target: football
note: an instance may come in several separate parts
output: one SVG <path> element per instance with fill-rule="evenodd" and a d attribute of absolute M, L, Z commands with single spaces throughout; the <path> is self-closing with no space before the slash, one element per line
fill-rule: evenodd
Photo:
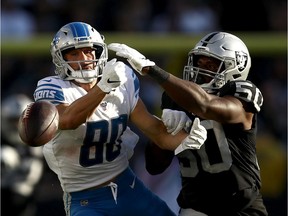
<path fill-rule="evenodd" d="M 54 136 L 57 130 L 58 130 L 59 116 L 57 108 L 51 103 L 47 101 L 38 101 L 30 104 L 27 107 L 22 113 L 19 119 L 18 128 L 19 135 L 23 142 L 30 146 L 35 147 L 41 146 L 45 144 L 51 140 Z"/>

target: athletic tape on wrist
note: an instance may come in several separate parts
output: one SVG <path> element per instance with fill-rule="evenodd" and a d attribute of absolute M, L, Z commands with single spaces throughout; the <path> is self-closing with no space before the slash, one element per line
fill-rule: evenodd
<path fill-rule="evenodd" d="M 170 75 L 170 74 L 156 65 L 154 66 L 153 66 L 149 68 L 149 72 L 148 75 L 152 77 L 154 79 L 159 83 L 161 84 L 162 83 L 168 79 Z"/>

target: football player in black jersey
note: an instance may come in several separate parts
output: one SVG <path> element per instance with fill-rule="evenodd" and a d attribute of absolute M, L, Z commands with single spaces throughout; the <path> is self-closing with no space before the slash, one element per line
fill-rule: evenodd
<path fill-rule="evenodd" d="M 142 75 L 148 74 L 158 82 L 165 90 L 162 99 L 162 119 L 170 132 L 175 133 L 191 124 L 196 117 L 200 118 L 201 124 L 207 129 L 207 139 L 202 147 L 198 150 L 186 150 L 177 155 L 179 161 L 182 181 L 182 188 L 177 199 L 178 203 L 181 208 L 179 215 L 184 216 L 198 216 L 202 215 L 215 216 L 268 216 L 260 191 L 261 186 L 260 171 L 257 160 L 256 151 L 257 114 L 260 110 L 264 99 L 259 89 L 252 83 L 246 80 L 251 66 L 251 59 L 246 45 L 237 36 L 224 32 L 213 32 L 203 37 L 188 54 L 188 64 L 184 68 L 182 80 L 163 70 L 137 51 L 123 44 L 114 43 L 109 45 L 109 49 L 116 51 L 116 55 L 126 58 L 133 68 Z M 147 170 L 152 174 L 157 174 L 162 172 L 167 168 L 174 157 L 174 153 L 159 148 L 152 144 L 147 146 L 145 154 Z"/>

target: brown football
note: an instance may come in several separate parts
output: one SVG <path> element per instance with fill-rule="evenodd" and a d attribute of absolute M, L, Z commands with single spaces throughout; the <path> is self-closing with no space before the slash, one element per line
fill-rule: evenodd
<path fill-rule="evenodd" d="M 23 142 L 30 146 L 35 147 L 41 146 L 45 144 L 51 140 L 55 135 L 56 131 L 58 130 L 59 116 L 57 108 L 51 103 L 47 101 L 38 101 L 28 105 L 26 109 L 22 113 L 19 119 L 18 127 L 19 135 Z"/>

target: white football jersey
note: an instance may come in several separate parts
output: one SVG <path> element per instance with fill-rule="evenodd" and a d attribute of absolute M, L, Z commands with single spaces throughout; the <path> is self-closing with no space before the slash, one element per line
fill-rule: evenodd
<path fill-rule="evenodd" d="M 72 192 L 79 191 L 99 185 L 111 179 L 119 174 L 128 167 L 128 160 L 131 155 L 131 146 L 134 146 L 138 141 L 138 136 L 129 129 L 128 125 L 129 116 L 135 107 L 139 97 L 139 81 L 137 77 L 130 68 L 126 67 L 127 82 L 117 88 L 106 95 L 93 114 L 86 122 L 74 130 L 59 130 L 54 138 L 48 143 L 44 145 L 43 152 L 45 158 L 50 168 L 57 174 L 64 192 Z M 63 103 L 70 104 L 87 93 L 85 90 L 71 82 L 60 79 L 58 76 L 50 76 L 40 80 L 34 93 L 34 101 L 47 100 L 56 105 Z"/>

